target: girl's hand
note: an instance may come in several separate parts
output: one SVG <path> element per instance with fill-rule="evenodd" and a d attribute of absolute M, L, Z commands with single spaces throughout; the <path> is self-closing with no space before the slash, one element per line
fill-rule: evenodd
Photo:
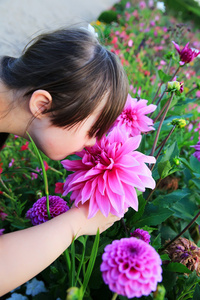
<path fill-rule="evenodd" d="M 95 216 L 89 219 L 88 220 L 89 205 L 89 201 L 86 201 L 86 202 L 78 207 L 72 206 L 71 210 L 75 211 L 74 212 L 75 219 L 74 224 L 74 236 L 78 237 L 82 235 L 96 235 L 98 227 L 100 232 L 100 233 L 104 231 L 113 225 L 114 223 L 115 222 L 120 220 L 120 218 L 111 214 L 108 215 L 108 217 L 105 217 L 100 210 L 97 212 Z"/>

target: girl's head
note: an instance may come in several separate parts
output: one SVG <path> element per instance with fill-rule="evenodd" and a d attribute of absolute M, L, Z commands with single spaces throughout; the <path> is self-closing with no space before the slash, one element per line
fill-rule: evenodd
<path fill-rule="evenodd" d="M 45 141 L 52 140 L 51 145 L 55 143 L 53 137 L 59 131 L 53 132 L 47 131 L 47 127 L 51 127 L 62 130 L 62 137 L 59 143 L 65 139 L 64 132 L 70 132 L 74 134 L 83 126 L 87 127 L 87 133 L 89 138 L 95 137 L 99 138 L 107 131 L 123 109 L 127 97 L 128 89 L 128 81 L 123 69 L 115 55 L 101 46 L 95 36 L 85 29 L 73 29 L 65 29 L 42 35 L 31 42 L 25 49 L 21 57 L 17 58 L 7 57 L 3 57 L 1 63 L 1 78 L 3 82 L 9 89 L 21 93 L 20 101 L 28 101 L 30 111 L 33 117 L 28 125 L 27 131 L 32 135 L 36 143 L 46 154 L 52 158 L 57 159 L 63 158 L 70 153 L 66 147 L 66 155 L 59 153 L 59 155 L 50 155 L 46 148 Z M 55 152 L 58 145 L 53 145 L 56 147 L 51 151 Z M 75 152 L 81 149 L 74 149 Z M 88 145 L 84 143 L 83 147 Z"/>

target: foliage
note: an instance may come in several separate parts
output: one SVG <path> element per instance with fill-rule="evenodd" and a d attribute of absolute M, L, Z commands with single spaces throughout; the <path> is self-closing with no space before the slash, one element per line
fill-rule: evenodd
<path fill-rule="evenodd" d="M 69 297 L 69 289 L 73 287 L 74 299 L 79 299 L 84 290 L 84 299 L 112 299 L 112 293 L 103 282 L 100 271 L 101 257 L 105 246 L 114 240 L 127 236 L 136 228 L 141 228 L 148 231 L 151 235 L 151 244 L 160 254 L 163 261 L 163 282 L 159 284 L 156 292 L 140 299 L 180 300 L 191 299 L 198 299 L 200 278 L 196 273 L 189 270 L 183 264 L 171 262 L 168 256 L 163 252 L 166 243 L 175 238 L 181 233 L 183 237 L 193 241 L 200 247 L 200 236 L 199 231 L 200 217 L 193 222 L 193 218 L 199 213 L 200 201 L 200 162 L 193 156 L 194 150 L 191 146 L 196 145 L 199 139 L 200 120 L 199 122 L 200 75 L 199 71 L 200 61 L 199 57 L 184 66 L 179 67 L 179 56 L 174 47 L 172 40 L 183 47 L 189 41 L 192 48 L 200 49 L 200 36 L 198 31 L 190 25 L 181 23 L 174 17 L 169 17 L 156 8 L 149 8 L 147 4 L 145 8 L 141 8 L 139 1 L 134 1 L 128 6 L 125 1 L 120 1 L 112 9 L 113 19 L 104 14 L 109 22 L 105 23 L 98 21 L 93 24 L 100 37 L 108 49 L 117 54 L 126 71 L 129 79 L 131 97 L 147 99 L 149 104 L 157 104 L 157 110 L 149 116 L 154 120 L 155 130 L 143 135 L 139 150 L 146 155 L 153 155 L 158 158 L 156 164 L 149 166 L 153 173 L 153 177 L 156 181 L 156 187 L 153 191 L 149 190 L 142 194 L 138 192 L 139 208 L 137 213 L 130 207 L 123 220 L 116 223 L 99 237 L 80 237 L 49 267 L 39 274 L 37 278 L 45 283 L 46 291 L 33 296 L 26 295 L 28 299 L 66 299 L 66 289 Z M 1 153 L 0 170 L 0 228 L 4 228 L 6 233 L 25 228 L 30 227 L 30 222 L 26 218 L 26 212 L 38 198 L 45 196 L 45 190 L 51 195 L 55 195 L 55 184 L 64 182 L 69 173 L 61 166 L 60 162 L 52 161 L 44 155 L 40 154 L 45 167 L 42 172 L 33 144 L 29 144 L 15 136 L 11 136 Z M 184 82 L 184 89 L 183 93 L 166 92 L 166 83 L 173 80 L 175 76 L 177 81 Z M 25 295 L 26 289 L 24 284 L 16 292 Z M 177 125 L 177 118 L 186 120 L 185 125 Z M 46 172 L 48 180 L 48 192 L 47 183 L 42 178 Z M 71 206 L 69 199 L 70 195 L 63 197 Z M 74 155 L 67 159 L 78 159 Z M 120 295 L 118 299 L 127 299 Z"/>

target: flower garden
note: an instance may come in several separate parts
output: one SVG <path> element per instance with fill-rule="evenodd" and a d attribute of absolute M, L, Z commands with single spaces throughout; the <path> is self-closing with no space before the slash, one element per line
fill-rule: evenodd
<path fill-rule="evenodd" d="M 123 111 L 107 134 L 93 146 L 67 158 L 60 162 L 51 160 L 37 150 L 33 142 L 27 142 L 16 136 L 11 136 L 1 152 L 0 163 L 0 235 L 40 224 L 70 209 L 71 205 L 89 201 L 89 218 L 93 217 L 99 209 L 106 217 L 110 212 L 122 219 L 100 235 L 79 237 L 55 262 L 33 279 L 6 295 L 1 299 L 28 299 L 43 300 L 120 299 L 175 300 L 200 299 L 200 132 L 200 57 L 200 33 L 191 22 L 183 23 L 178 19 L 168 16 L 151 1 L 120 1 L 109 11 L 105 12 L 92 24 L 101 41 L 108 49 L 117 54 L 128 76 L 130 89 L 126 104 Z"/>

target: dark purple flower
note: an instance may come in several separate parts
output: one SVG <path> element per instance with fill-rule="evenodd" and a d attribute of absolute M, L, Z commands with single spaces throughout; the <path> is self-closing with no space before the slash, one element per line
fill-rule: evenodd
<path fill-rule="evenodd" d="M 182 264 L 186 266 L 189 270 L 194 271 L 194 269 L 199 277 L 200 273 L 200 248 L 193 242 L 185 238 L 181 237 L 178 238 L 178 239 L 174 241 L 171 245 L 169 245 L 165 251 L 169 256 L 172 262 L 177 262 Z"/>
<path fill-rule="evenodd" d="M 46 203 L 46 197 L 43 197 L 39 199 L 33 204 L 33 207 L 28 210 L 26 214 L 26 218 L 30 219 L 33 225 L 37 225 L 45 222 L 48 221 L 48 217 Z M 67 211 L 69 208 L 67 204 L 63 199 L 58 196 L 49 196 L 49 208 L 50 214 L 52 218 L 57 216 Z"/>
<path fill-rule="evenodd" d="M 180 48 L 178 44 L 176 44 L 173 40 L 172 42 L 174 45 L 176 49 L 179 54 L 180 58 L 180 65 L 183 65 L 190 62 L 200 54 L 200 51 L 193 49 L 188 47 L 189 43 L 186 44 L 182 50 L 180 50 Z"/>
<path fill-rule="evenodd" d="M 120 240 L 116 240 L 112 242 L 112 244 L 106 246 L 102 257 L 103 261 L 100 267 L 102 274 L 104 282 L 109 285 L 110 290 L 119 294 L 125 296 L 129 298 L 137 297 L 141 297 L 143 295 L 148 296 L 151 292 L 156 290 L 157 283 L 162 281 L 162 275 L 161 260 L 158 254 L 154 248 L 150 245 L 145 242 L 134 237 L 129 238 L 123 238 Z"/>
<path fill-rule="evenodd" d="M 194 146 L 190 146 L 194 148 L 195 148 L 196 151 L 193 153 L 193 157 L 194 155 L 200 162 L 200 141 Z"/>
<path fill-rule="evenodd" d="M 150 242 L 150 237 L 151 237 L 149 233 L 146 231 L 142 229 L 138 229 L 140 228 L 137 229 L 131 233 L 131 236 L 134 237 L 138 238 L 149 244 Z"/>

